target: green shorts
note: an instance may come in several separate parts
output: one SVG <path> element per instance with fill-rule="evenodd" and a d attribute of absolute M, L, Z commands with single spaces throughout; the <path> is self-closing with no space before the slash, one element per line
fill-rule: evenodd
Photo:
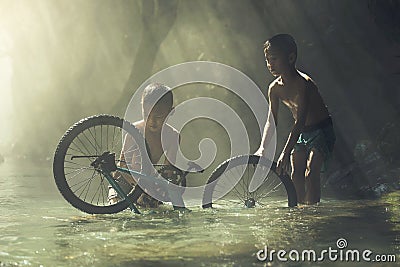
<path fill-rule="evenodd" d="M 294 147 L 293 151 L 303 151 L 305 150 L 308 155 L 312 149 L 316 149 L 321 152 L 324 156 L 324 162 L 321 171 L 326 171 L 328 164 L 329 160 L 331 156 L 336 138 L 334 131 L 331 117 L 328 118 L 314 125 L 306 126 L 303 131 L 300 135 Z"/>

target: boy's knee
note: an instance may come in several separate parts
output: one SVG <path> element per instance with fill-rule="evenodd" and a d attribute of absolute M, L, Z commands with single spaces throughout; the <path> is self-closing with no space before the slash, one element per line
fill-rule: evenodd
<path fill-rule="evenodd" d="M 306 156 L 301 153 L 297 152 L 296 154 L 292 154 L 291 163 L 291 175 L 294 176 L 304 176 L 305 170 L 307 165 L 306 162 Z"/>
<path fill-rule="evenodd" d="M 308 168 L 307 169 L 305 175 L 306 179 L 310 179 L 314 180 L 315 179 L 319 179 L 320 171 L 320 170 L 314 167 L 310 167 Z"/>
<path fill-rule="evenodd" d="M 293 168 L 291 172 L 291 177 L 294 179 L 302 179 L 300 178 L 304 179 L 305 177 L 305 175 L 304 170 L 300 170 L 297 168 Z"/>

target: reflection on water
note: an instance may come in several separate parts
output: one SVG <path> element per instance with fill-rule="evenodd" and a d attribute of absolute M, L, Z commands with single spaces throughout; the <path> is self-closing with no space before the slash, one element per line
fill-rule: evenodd
<path fill-rule="evenodd" d="M 272 249 L 313 249 L 317 251 L 336 246 L 336 240 L 341 237 L 347 239 L 349 248 L 369 249 L 377 253 L 388 254 L 396 254 L 399 262 L 400 236 L 400 192 L 393 193 L 380 200 L 346 200 L 324 199 L 320 206 L 289 209 L 284 207 L 279 203 L 273 203 L 268 207 L 249 209 L 222 203 L 217 209 L 211 210 L 193 209 L 192 213 L 182 213 L 174 212 L 167 206 L 155 211 L 147 210 L 141 215 L 134 215 L 127 211 L 114 215 L 93 216 L 82 213 L 70 206 L 60 195 L 55 187 L 49 166 L 30 166 L 18 167 L 8 162 L 0 166 L 0 210 L 2 217 L 0 221 L 0 259 L 2 266 L 178 266 L 265 266 L 266 262 L 258 262 L 255 253 L 266 245 Z"/>

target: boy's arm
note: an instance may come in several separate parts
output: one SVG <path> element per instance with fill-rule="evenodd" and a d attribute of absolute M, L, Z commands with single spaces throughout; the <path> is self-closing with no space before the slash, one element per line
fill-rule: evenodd
<path fill-rule="evenodd" d="M 261 156 L 265 155 L 265 150 L 270 142 L 272 138 L 275 131 L 274 130 L 275 127 L 278 123 L 279 98 L 275 90 L 273 85 L 269 87 L 268 93 L 269 103 L 269 107 L 267 119 L 264 129 L 262 138 L 261 143 L 259 148 L 255 154 Z"/>
<path fill-rule="evenodd" d="M 309 103 L 308 102 L 308 97 L 306 93 L 306 83 L 303 87 L 302 85 L 299 90 L 299 99 L 296 117 L 296 120 L 289 134 L 288 138 L 280 156 L 277 162 L 277 168 L 278 174 L 289 171 L 289 160 L 290 154 L 296 143 L 302 130 L 304 127 L 307 115 Z"/>
<path fill-rule="evenodd" d="M 134 143 L 132 138 L 130 135 L 126 134 L 125 136 L 123 145 L 120 156 L 120 161 L 118 164 L 119 167 L 126 168 L 133 170 L 139 171 L 142 167 L 140 163 L 141 162 L 137 162 L 138 157 L 140 157 L 140 152 L 136 143 Z M 135 179 L 133 178 L 131 174 L 126 173 L 122 172 L 118 172 L 114 175 L 122 175 L 123 178 L 129 183 L 133 185 L 137 184 L 136 183 Z"/>

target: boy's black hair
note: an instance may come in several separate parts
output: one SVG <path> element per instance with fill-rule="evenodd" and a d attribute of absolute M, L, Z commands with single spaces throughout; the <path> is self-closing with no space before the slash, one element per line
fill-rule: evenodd
<path fill-rule="evenodd" d="M 168 105 L 172 108 L 173 102 L 173 95 L 171 89 L 167 86 L 163 84 L 159 83 L 152 83 L 148 85 L 147 85 L 143 92 L 142 97 L 142 105 L 144 104 L 148 105 L 163 104 Z"/>
<path fill-rule="evenodd" d="M 279 34 L 275 35 L 269 39 L 264 43 L 264 51 L 272 46 L 285 53 L 285 55 L 289 55 L 290 53 L 294 53 L 297 57 L 297 46 L 295 40 L 291 35 L 287 34 Z"/>

